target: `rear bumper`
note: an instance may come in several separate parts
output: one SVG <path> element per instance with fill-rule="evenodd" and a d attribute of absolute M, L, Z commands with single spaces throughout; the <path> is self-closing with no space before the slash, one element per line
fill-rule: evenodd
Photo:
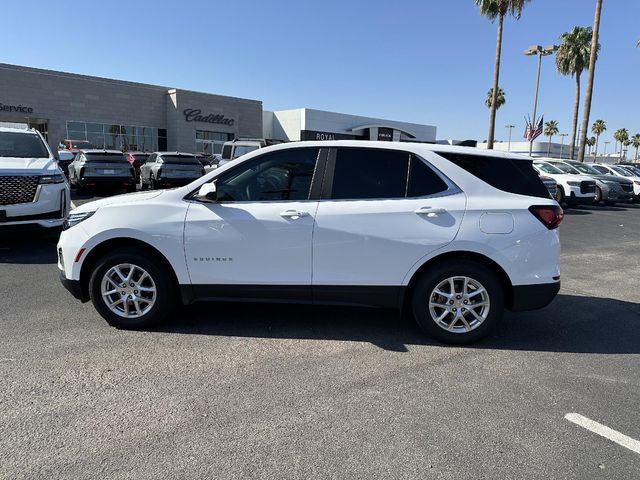
<path fill-rule="evenodd" d="M 549 305 L 558 293 L 560 289 L 560 281 L 551 283 L 527 285 L 518 285 L 512 287 L 512 303 L 509 310 L 516 312 L 541 309 Z"/>
<path fill-rule="evenodd" d="M 79 179 L 79 183 L 81 186 L 104 185 L 135 185 L 135 177 L 131 176 L 123 177 L 117 177 L 82 177 Z"/>

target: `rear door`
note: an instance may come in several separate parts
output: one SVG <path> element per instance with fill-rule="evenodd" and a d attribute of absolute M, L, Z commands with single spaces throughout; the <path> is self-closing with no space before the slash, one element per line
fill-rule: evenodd
<path fill-rule="evenodd" d="M 342 147 L 331 151 L 324 180 L 322 196 L 316 215 L 313 243 L 313 275 L 314 297 L 322 298 L 323 287 L 377 286 L 401 286 L 405 276 L 420 259 L 437 249 L 451 242 L 457 234 L 465 210 L 466 198 L 460 189 L 421 158 L 402 150 Z M 330 288 L 333 297 L 337 292 L 337 288 Z"/>

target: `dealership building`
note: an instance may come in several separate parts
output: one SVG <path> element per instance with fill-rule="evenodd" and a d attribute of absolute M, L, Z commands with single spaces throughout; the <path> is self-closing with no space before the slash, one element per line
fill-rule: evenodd
<path fill-rule="evenodd" d="M 285 141 L 355 139 L 370 140 L 436 142 L 436 127 L 304 108 L 271 112 L 263 110 L 261 101 L 192 91 L 167 87 L 5 64 L 0 63 L 0 124 L 26 124 L 41 131 L 52 148 L 56 149 L 63 139 L 88 140 L 97 148 L 148 151 L 174 151 L 220 153 L 225 141 L 240 138 L 263 138 Z"/>

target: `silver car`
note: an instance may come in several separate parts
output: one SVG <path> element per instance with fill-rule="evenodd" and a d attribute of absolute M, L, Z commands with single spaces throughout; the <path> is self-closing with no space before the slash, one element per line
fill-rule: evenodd
<path fill-rule="evenodd" d="M 149 188 L 154 189 L 185 185 L 202 176 L 205 172 L 204 168 L 198 159 L 194 154 L 175 152 L 154 152 L 149 156 L 147 160 L 140 168 L 139 186 L 142 190 Z"/>
<path fill-rule="evenodd" d="M 121 151 L 111 150 L 88 149 L 78 151 L 74 159 L 68 166 L 69 181 L 71 186 L 76 188 L 78 194 L 89 187 L 106 186 L 115 189 L 123 188 L 129 192 L 135 191 L 136 186 L 134 169 Z"/>

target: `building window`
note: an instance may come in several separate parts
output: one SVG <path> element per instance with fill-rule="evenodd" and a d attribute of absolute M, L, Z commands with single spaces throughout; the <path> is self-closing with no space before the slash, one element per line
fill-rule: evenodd
<path fill-rule="evenodd" d="M 158 151 L 160 146 L 166 150 L 166 129 L 160 129 L 153 127 L 123 125 L 73 121 L 67 121 L 67 138 L 75 140 L 86 140 L 90 142 L 97 148 L 101 148 L 129 151 L 140 151 L 147 152 Z"/>
<path fill-rule="evenodd" d="M 196 153 L 215 154 L 220 154 L 222 151 L 222 145 L 226 142 L 234 139 L 234 133 L 217 132 L 200 130 L 196 130 L 195 137 L 196 147 L 195 149 Z"/>

